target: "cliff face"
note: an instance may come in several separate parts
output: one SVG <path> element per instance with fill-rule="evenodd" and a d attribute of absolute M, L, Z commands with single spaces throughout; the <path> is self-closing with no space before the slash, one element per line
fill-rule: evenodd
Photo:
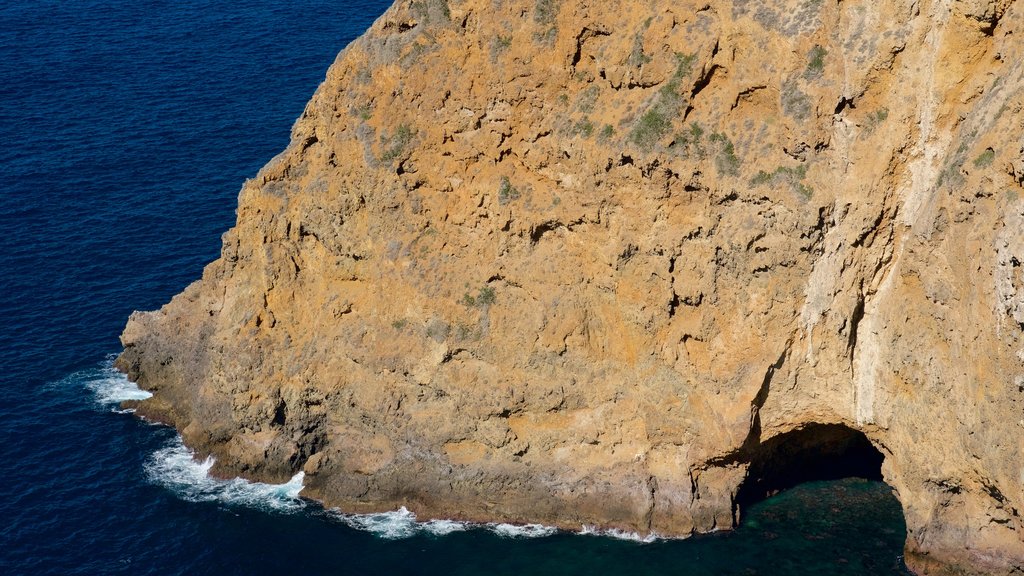
<path fill-rule="evenodd" d="M 410 507 L 417 515 L 612 527 L 677 535 L 731 527 L 742 510 L 741 491 L 793 440 L 842 459 L 861 432 L 884 457 L 880 472 L 898 495 L 908 523 L 907 564 L 924 573 L 1019 573 L 1024 562 L 1024 48 L 1024 6 L 1011 0 L 762 1 L 758 0 L 607 3 L 563 0 L 401 0 L 340 55 L 294 128 L 292 144 L 241 189 L 237 226 L 224 235 L 222 257 L 160 311 L 132 315 L 118 364 L 155 396 L 139 406 L 140 413 L 172 423 L 198 452 L 217 456 L 217 472 L 278 481 L 304 469 L 308 495 L 353 512 Z"/>

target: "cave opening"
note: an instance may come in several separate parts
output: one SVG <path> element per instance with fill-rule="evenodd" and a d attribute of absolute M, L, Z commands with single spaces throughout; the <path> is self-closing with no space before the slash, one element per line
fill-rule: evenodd
<path fill-rule="evenodd" d="M 749 466 L 746 478 L 739 487 L 734 502 L 734 520 L 738 523 L 740 516 L 753 505 L 779 492 L 807 482 L 855 477 L 876 481 L 882 481 L 881 465 L 885 457 L 871 443 L 863 433 L 841 424 L 822 424 L 814 423 L 771 438 L 749 449 Z"/>

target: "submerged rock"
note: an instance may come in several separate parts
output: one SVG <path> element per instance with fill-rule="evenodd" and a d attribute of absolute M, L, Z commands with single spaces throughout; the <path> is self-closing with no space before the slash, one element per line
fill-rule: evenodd
<path fill-rule="evenodd" d="M 879 474 L 895 489 L 907 520 L 907 564 L 923 573 L 1019 573 L 1024 562 L 1024 165 L 1024 45 L 1015 41 L 1024 8 L 1012 0 L 840 3 L 815 0 L 597 3 L 563 0 L 400 0 L 340 56 L 293 129 L 291 145 L 241 188 L 236 226 L 223 237 L 223 252 L 196 282 L 158 311 L 131 315 L 117 365 L 153 395 L 137 411 L 177 426 L 190 447 L 216 458 L 215 473 L 279 482 L 305 471 L 305 494 L 354 513 L 407 507 L 419 517 L 549 524 L 677 535 L 734 527 L 754 486 L 770 486 L 764 476 L 795 477 L 845 459 L 866 475 Z"/>

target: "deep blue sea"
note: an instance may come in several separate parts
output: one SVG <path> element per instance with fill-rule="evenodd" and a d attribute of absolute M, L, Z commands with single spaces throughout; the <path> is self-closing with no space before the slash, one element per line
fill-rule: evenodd
<path fill-rule="evenodd" d="M 200 275 L 203 265 L 218 256 L 221 234 L 233 224 L 237 192 L 243 181 L 286 146 L 291 126 L 338 52 L 372 23 L 389 2 L 362 0 L 276 2 L 38 0 L 0 3 L 0 407 L 0 574 L 262 575 L 309 574 L 487 574 L 874 575 L 903 574 L 901 551 L 905 530 L 898 505 L 884 484 L 855 480 L 804 485 L 761 503 L 737 532 L 683 540 L 647 542 L 509 526 L 470 527 L 452 523 L 417 524 L 403 512 L 376 516 L 347 516 L 299 499 L 300 479 L 282 486 L 216 481 L 205 475 L 208 463 L 193 462 L 173 431 L 117 411 L 117 401 L 140 393 L 109 368 L 125 320 L 133 309 L 155 309 Z"/>

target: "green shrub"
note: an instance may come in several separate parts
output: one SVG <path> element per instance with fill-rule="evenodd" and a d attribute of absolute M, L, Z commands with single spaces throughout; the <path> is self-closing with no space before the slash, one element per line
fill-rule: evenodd
<path fill-rule="evenodd" d="M 867 121 L 866 126 L 866 131 L 871 132 L 887 119 L 889 112 L 887 108 L 882 108 L 874 112 L 868 114 L 866 118 Z"/>
<path fill-rule="evenodd" d="M 654 146 L 668 131 L 670 127 L 670 123 L 666 115 L 656 108 L 652 108 L 643 115 L 634 127 L 629 138 L 641 148 L 648 149 Z"/>
<path fill-rule="evenodd" d="M 496 302 L 496 294 L 494 288 L 485 285 L 478 290 L 475 297 L 467 292 L 463 295 L 459 302 L 465 306 L 470 307 L 484 308 L 488 307 Z"/>
<path fill-rule="evenodd" d="M 534 21 L 539 24 L 552 24 L 557 17 L 559 8 L 558 4 L 558 0 L 537 0 L 534 9 Z"/>
<path fill-rule="evenodd" d="M 783 186 L 787 187 L 794 193 L 805 199 L 810 199 L 813 195 L 814 189 L 802 182 L 807 174 L 808 166 L 803 164 L 794 168 L 782 166 L 777 167 L 773 172 L 760 171 L 751 179 L 749 183 L 751 187 L 757 187 L 770 184 L 776 186 Z"/>
<path fill-rule="evenodd" d="M 385 163 L 389 163 L 397 159 L 404 153 L 406 148 L 415 134 L 407 124 L 401 124 L 396 130 L 394 134 L 383 142 L 385 150 L 381 157 L 381 161 Z"/>
<path fill-rule="evenodd" d="M 498 56 L 506 51 L 511 47 L 512 41 L 512 36 L 499 36 L 493 38 L 490 47 L 490 56 L 492 61 L 496 60 Z"/>
<path fill-rule="evenodd" d="M 357 116 L 360 120 L 365 121 L 369 120 L 372 116 L 372 107 L 368 104 L 364 104 L 356 107 L 352 110 L 353 115 Z"/>
<path fill-rule="evenodd" d="M 495 291 L 492 287 L 484 286 L 479 291 L 477 299 L 477 303 L 481 306 L 487 306 L 492 304 L 496 301 Z"/>
<path fill-rule="evenodd" d="M 737 176 L 741 163 L 740 159 L 736 156 L 734 146 L 730 139 L 723 133 L 714 133 L 709 136 L 709 141 L 717 146 L 717 151 L 715 158 L 715 163 L 718 173 L 722 175 Z"/>
<path fill-rule="evenodd" d="M 692 70 L 693 64 L 696 59 L 696 54 L 686 55 L 680 52 L 676 52 L 675 55 L 677 62 L 677 66 L 675 71 L 672 76 L 661 89 L 659 94 L 664 98 L 680 99 L 679 90 L 683 80 Z"/>
<path fill-rule="evenodd" d="M 672 145 L 677 147 L 681 155 L 686 158 L 704 159 L 705 155 L 705 151 L 702 139 L 704 132 L 703 128 L 697 123 L 693 121 L 688 130 L 676 135 Z"/>
<path fill-rule="evenodd" d="M 498 195 L 499 205 L 505 205 L 520 198 L 520 192 L 512 186 L 507 176 L 502 176 L 499 186 Z"/>
<path fill-rule="evenodd" d="M 805 76 L 812 77 L 820 76 L 824 70 L 825 61 L 823 60 L 828 53 L 826 49 L 819 45 L 815 45 L 811 50 L 808 56 L 809 60 Z"/>
<path fill-rule="evenodd" d="M 592 134 L 594 130 L 594 126 L 589 119 L 585 118 L 575 124 L 573 128 L 573 133 L 575 134 L 584 136 L 585 138 L 589 138 Z"/>
<path fill-rule="evenodd" d="M 993 162 L 995 158 L 995 152 L 992 148 L 988 148 L 983 152 L 973 161 L 973 165 L 977 168 L 982 168 L 990 166 Z"/>

